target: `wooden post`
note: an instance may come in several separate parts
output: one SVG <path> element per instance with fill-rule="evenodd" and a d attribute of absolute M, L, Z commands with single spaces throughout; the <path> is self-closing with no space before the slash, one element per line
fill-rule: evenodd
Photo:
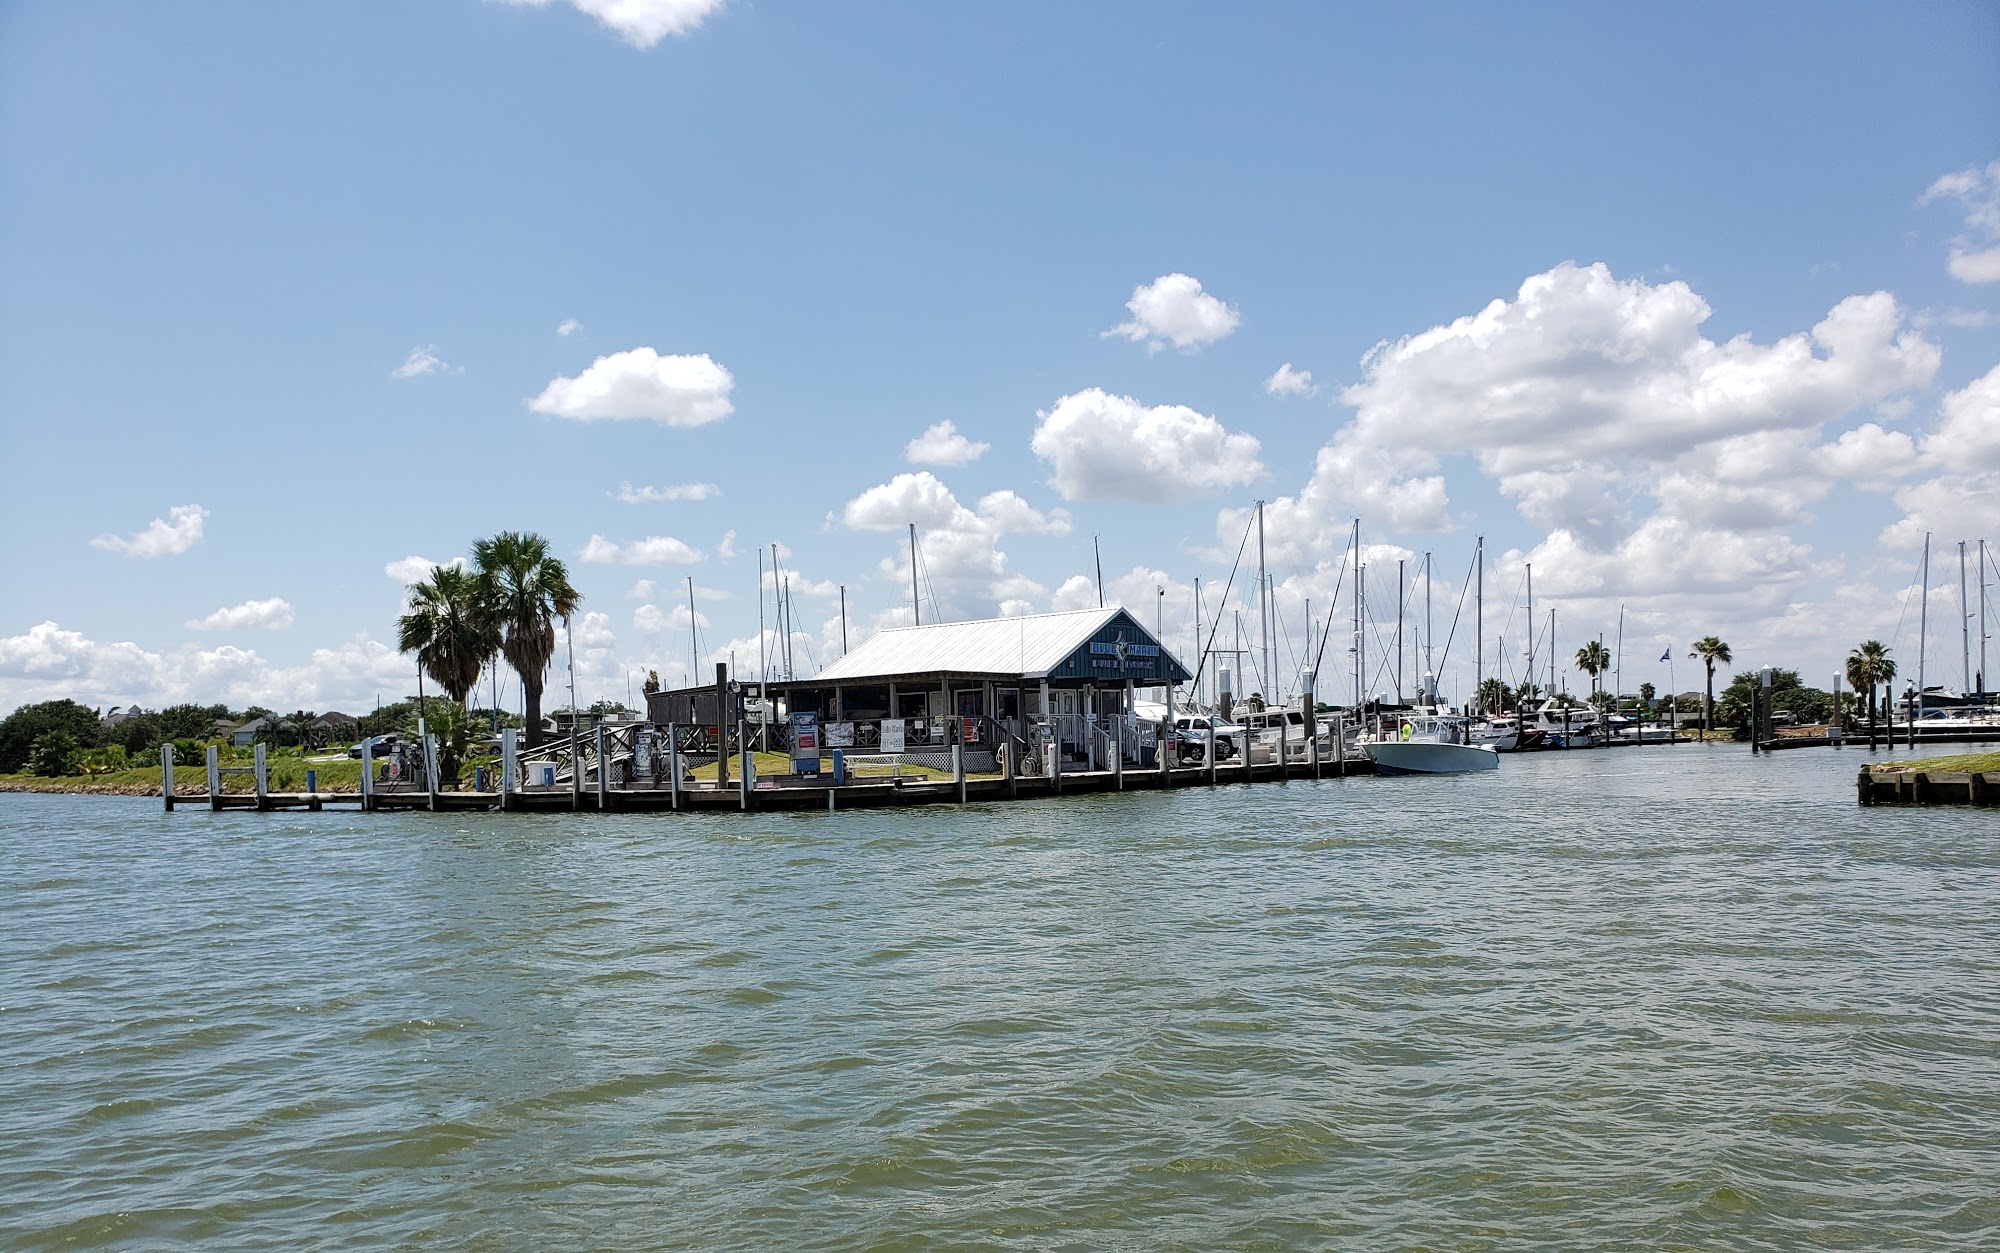
<path fill-rule="evenodd" d="M 1217 783 L 1218 769 L 1216 754 L 1218 740 L 1214 725 L 1214 717 L 1212 713 L 1207 720 L 1207 769 L 1209 786 L 1213 786 Z"/>
<path fill-rule="evenodd" d="M 439 807 L 438 759 L 436 749 L 436 739 L 433 733 L 426 731 L 423 736 L 421 745 L 426 775 L 428 809 L 434 813 Z"/>
<path fill-rule="evenodd" d="M 161 745 L 161 757 L 163 776 L 163 798 L 165 812 L 172 813 L 175 803 L 174 752 L 173 744 L 169 742 Z"/>
<path fill-rule="evenodd" d="M 753 780 L 754 759 L 752 755 L 752 750 L 745 736 L 746 727 L 743 720 L 738 720 L 737 728 L 739 749 L 743 757 L 739 774 L 739 800 L 741 810 L 748 812 L 750 806 L 750 796 Z M 721 671 L 723 667 L 719 665 L 717 670 Z"/>
<path fill-rule="evenodd" d="M 1022 749 L 1015 747 L 1014 734 L 1001 728 L 996 720 L 995 724 L 996 728 L 1004 738 L 1004 764 L 1003 771 L 1007 786 L 1007 793 L 1010 799 L 1016 798 L 1018 794 L 1019 763 L 1017 759 Z M 1016 711 L 1020 712 L 1020 701 L 1017 693 Z M 1021 721 L 1017 716 L 1016 723 Z"/>
<path fill-rule="evenodd" d="M 208 790 L 211 809 L 218 810 L 222 809 L 219 760 L 219 750 L 216 745 L 211 744 L 206 747 L 206 761 Z"/>
<path fill-rule="evenodd" d="M 596 788 L 597 807 L 600 811 L 608 809 L 609 773 L 606 749 L 606 729 L 601 721 L 595 729 L 595 742 L 597 777 Z"/>
<path fill-rule="evenodd" d="M 368 736 L 363 739 L 361 745 L 362 749 L 360 785 L 361 789 L 361 807 L 363 812 L 373 812 L 376 808 L 374 785 L 374 757 L 373 752 L 374 736 Z"/>
<path fill-rule="evenodd" d="M 968 798 L 967 772 L 964 751 L 962 719 L 953 718 L 948 722 L 953 736 L 952 754 L 955 780 L 957 785 L 960 803 L 965 804 Z"/>
<path fill-rule="evenodd" d="M 500 807 L 503 812 L 515 809 L 517 802 L 516 791 L 518 771 L 517 764 L 517 730 L 509 728 L 502 732 L 501 740 L 502 750 L 500 789 Z"/>
<path fill-rule="evenodd" d="M 253 771 L 257 810 L 262 811 L 269 809 L 268 784 L 267 744 L 260 742 L 253 747 Z"/>
<path fill-rule="evenodd" d="M 677 811 L 681 808 L 682 801 L 681 790 L 681 767 L 676 724 L 669 723 L 666 728 L 668 744 L 667 755 L 667 766 L 670 783 L 670 810 Z"/>
<path fill-rule="evenodd" d="M 1278 752 L 1280 781 L 1287 781 L 1288 777 L 1289 719 L 1286 715 L 1281 721 L 1279 727 L 1279 741 Z"/>
<path fill-rule="evenodd" d="M 1335 715 L 1333 730 L 1335 751 L 1336 773 L 1337 777 L 1346 777 L 1345 738 L 1345 715 Z"/>
<path fill-rule="evenodd" d="M 1060 794 L 1061 790 L 1062 762 L 1060 728 L 1054 723 L 1053 716 L 1044 714 L 1049 718 L 1049 724 L 1052 732 L 1047 771 L 1051 787 L 1055 793 Z M 1036 747 L 1036 751 L 1040 751 L 1039 742 Z"/>
<path fill-rule="evenodd" d="M 727 789 L 728 781 L 728 732 L 731 711 L 729 707 L 726 663 L 717 662 L 715 668 L 716 726 L 717 738 L 717 790 Z"/>

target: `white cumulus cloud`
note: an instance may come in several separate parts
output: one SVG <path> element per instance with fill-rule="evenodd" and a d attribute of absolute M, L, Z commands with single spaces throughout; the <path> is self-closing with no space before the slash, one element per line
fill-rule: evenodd
<path fill-rule="evenodd" d="M 123 553 L 129 557 L 150 558 L 185 553 L 203 538 L 205 522 L 210 512 L 197 503 L 171 507 L 167 519 L 154 518 L 145 529 L 129 537 L 105 534 L 91 540 L 90 545 L 104 550 Z"/>
<path fill-rule="evenodd" d="M 1264 389 L 1269 395 L 1308 397 L 1316 395 L 1319 389 L 1313 381 L 1311 371 L 1294 370 L 1290 362 L 1285 362 L 1264 382 Z"/>
<path fill-rule="evenodd" d="M 1121 336 L 1156 351 L 1169 343 L 1182 350 L 1195 350 L 1225 338 L 1241 323 L 1239 311 L 1204 291 L 1201 282 L 1188 275 L 1176 272 L 1161 276 L 1151 283 L 1137 286 L 1126 306 L 1133 318 L 1102 333 L 1104 337 Z"/>
<path fill-rule="evenodd" d="M 592 534 L 579 553 L 580 561 L 590 564 L 654 565 L 663 564 L 689 564 L 703 560 L 701 551 L 671 536 L 650 536 L 622 545 L 598 534 Z"/>
<path fill-rule="evenodd" d="M 417 555 L 412 555 L 384 564 L 384 574 L 394 582 L 405 585 L 420 582 L 429 578 L 433 569 L 442 566 L 464 569 L 469 565 L 468 559 L 461 555 L 442 562 L 436 562 L 429 558 Z"/>
<path fill-rule="evenodd" d="M 677 604 L 664 611 L 657 605 L 648 603 L 634 611 L 634 628 L 645 635 L 656 635 L 670 631 L 685 634 L 690 624 L 691 611 L 685 604 Z M 711 622 L 707 615 L 694 611 L 692 618 L 694 625 L 703 630 L 709 629 Z"/>
<path fill-rule="evenodd" d="M 1946 198 L 1958 201 L 1965 209 L 1965 229 L 1953 239 L 1947 268 L 1953 277 L 1967 283 L 1986 283 L 2000 281 L 2000 160 L 1982 167 L 1974 166 L 1939 177 L 1927 190 L 1919 202 L 1926 204 Z"/>
<path fill-rule="evenodd" d="M 281 598 L 273 597 L 246 601 L 237 605 L 218 609 L 203 618 L 191 620 L 186 624 L 188 628 L 198 630 L 282 629 L 290 627 L 294 621 L 293 609 L 289 602 Z"/>
<path fill-rule="evenodd" d="M 721 420 L 734 411 L 730 396 L 735 381 L 729 371 L 707 355 L 662 355 L 650 347 L 640 347 L 598 358 L 577 377 L 558 377 L 528 403 L 532 411 L 574 420 L 653 420 L 672 427 L 695 427 Z"/>
<path fill-rule="evenodd" d="M 1049 410 L 1040 412 L 1030 447 L 1054 471 L 1050 482 L 1066 500 L 1120 498 L 1167 505 L 1189 494 L 1210 492 L 1250 482 L 1263 472 L 1256 437 L 1228 431 L 1217 419 L 1180 405 L 1147 406 L 1134 399 L 1091 388 L 1062 398 Z"/>
<path fill-rule="evenodd" d="M 404 379 L 439 373 L 462 373 L 464 368 L 451 366 L 440 358 L 434 345 L 421 345 L 412 349 L 404 362 L 391 371 L 391 378 Z"/>
<path fill-rule="evenodd" d="M 703 501 L 722 494 L 715 483 L 702 482 L 674 484 L 659 487 L 653 486 L 635 486 L 627 482 L 621 483 L 614 495 L 620 502 L 631 504 L 654 503 L 677 501 Z"/>
<path fill-rule="evenodd" d="M 972 440 L 958 432 L 953 421 L 945 420 L 931 426 L 920 435 L 907 443 L 904 450 L 905 460 L 911 463 L 945 466 L 960 466 L 976 460 L 991 448 L 989 443 Z"/>
<path fill-rule="evenodd" d="M 1068 534 L 1072 521 L 1065 510 L 1038 511 L 1011 489 L 987 493 L 972 508 L 960 503 L 947 486 L 928 471 L 903 473 L 850 499 L 840 517 L 849 528 L 896 533 L 914 522 L 919 529 L 920 583 L 938 602 L 937 609 L 953 617 L 1018 596 L 1017 576 L 1009 575 L 1007 555 L 997 545 L 1008 534 L 1059 536 Z M 910 586 L 910 556 L 907 544 L 898 543 L 877 567 L 884 579 L 904 590 Z"/>
<path fill-rule="evenodd" d="M 292 667 L 276 666 L 253 650 L 229 646 L 156 651 L 129 641 L 104 643 L 47 620 L 18 635 L 0 638 L 0 708 L 65 696 L 91 705 L 139 703 L 150 708 L 184 702 L 221 702 L 236 706 L 255 704 L 278 709 L 360 709 L 378 694 L 403 695 L 414 685 L 408 658 L 363 634 L 334 648 L 315 649 L 305 663 Z"/>
<path fill-rule="evenodd" d="M 566 0 L 577 10 L 593 17 L 629 45 L 642 49 L 650 48 L 669 36 L 684 36 L 695 30 L 713 13 L 723 6 L 724 0 Z M 512 3 L 543 7 L 551 0 L 508 0 Z"/>

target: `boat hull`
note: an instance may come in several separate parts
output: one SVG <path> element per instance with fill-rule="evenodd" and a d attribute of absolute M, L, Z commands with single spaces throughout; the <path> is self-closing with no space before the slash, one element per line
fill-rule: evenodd
<path fill-rule="evenodd" d="M 1499 756 L 1492 748 L 1444 743 L 1411 740 L 1368 743 L 1364 749 L 1376 765 L 1379 774 L 1432 774 L 1461 773 L 1498 769 Z"/>

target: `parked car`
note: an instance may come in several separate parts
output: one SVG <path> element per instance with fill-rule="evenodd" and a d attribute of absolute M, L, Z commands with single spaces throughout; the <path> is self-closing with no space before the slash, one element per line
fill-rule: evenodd
<path fill-rule="evenodd" d="M 358 759 L 362 758 L 365 744 L 372 744 L 372 755 L 379 759 L 387 756 L 397 748 L 401 740 L 397 733 L 385 733 L 357 743 L 347 749 L 347 755 L 351 758 Z"/>

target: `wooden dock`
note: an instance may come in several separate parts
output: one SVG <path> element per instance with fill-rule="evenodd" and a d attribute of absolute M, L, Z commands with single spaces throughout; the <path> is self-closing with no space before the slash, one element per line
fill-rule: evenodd
<path fill-rule="evenodd" d="M 1888 805 L 1916 805 L 1920 806 L 1961 805 L 1988 807 L 2000 805 L 2000 781 L 1982 772 L 1929 771 L 1914 769 L 1878 770 L 1863 766 L 1857 781 L 1858 801 L 1861 806 Z"/>
<path fill-rule="evenodd" d="M 1316 777 L 1313 765 L 1266 763 L 1177 768 L 1068 770 L 1052 776 L 967 776 L 961 779 L 869 776 L 834 785 L 829 777 L 765 776 L 746 787 L 738 776 L 722 787 L 708 781 L 656 782 L 632 786 L 598 785 L 521 788 L 511 791 L 438 791 L 377 785 L 368 793 L 223 792 L 165 795 L 166 809 L 204 807 L 211 810 L 316 811 L 334 807 L 400 812 L 718 812 L 828 810 L 931 804 L 991 803 L 1078 794 L 1303 781 Z M 1337 778 L 1375 773 L 1373 761 L 1351 757 L 1318 763 L 1317 778 Z"/>

